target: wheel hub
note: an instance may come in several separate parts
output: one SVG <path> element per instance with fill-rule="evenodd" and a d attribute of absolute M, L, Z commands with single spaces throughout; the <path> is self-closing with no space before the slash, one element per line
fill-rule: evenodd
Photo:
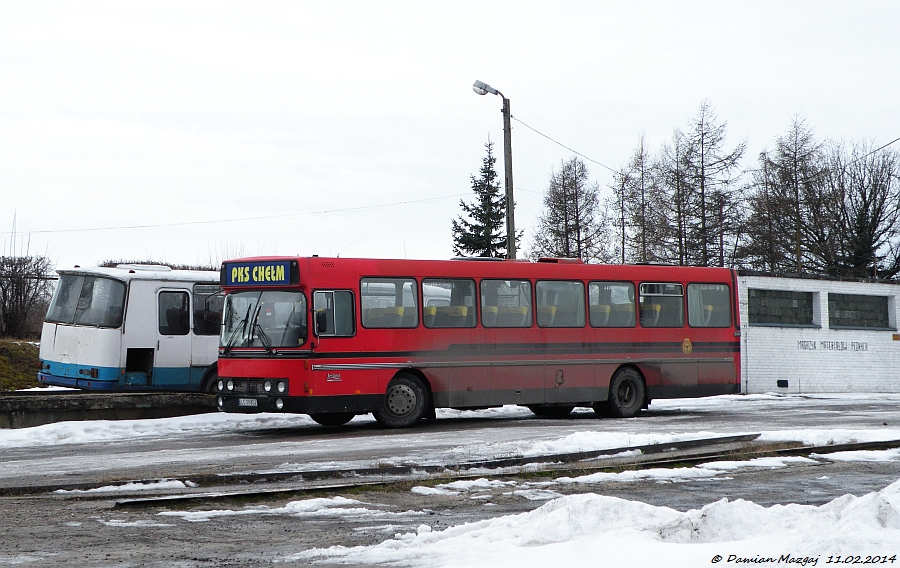
<path fill-rule="evenodd" d="M 387 404 L 388 409 L 395 415 L 402 416 L 412 412 L 416 405 L 416 395 L 413 389 L 405 385 L 396 385 L 389 390 Z"/>

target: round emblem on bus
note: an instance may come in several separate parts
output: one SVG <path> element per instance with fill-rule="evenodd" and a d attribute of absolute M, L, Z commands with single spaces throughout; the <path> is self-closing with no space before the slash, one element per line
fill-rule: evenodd
<path fill-rule="evenodd" d="M 685 338 L 682 344 L 682 349 L 685 354 L 689 354 L 692 352 L 693 348 L 691 340 L 689 338 Z"/>

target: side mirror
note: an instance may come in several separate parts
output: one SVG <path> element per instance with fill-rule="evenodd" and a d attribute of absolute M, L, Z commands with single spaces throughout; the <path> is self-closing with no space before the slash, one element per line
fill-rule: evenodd
<path fill-rule="evenodd" d="M 322 334 L 327 333 L 328 325 L 327 312 L 323 310 L 324 311 L 317 311 L 315 315 L 316 323 L 316 328 L 317 334 Z"/>

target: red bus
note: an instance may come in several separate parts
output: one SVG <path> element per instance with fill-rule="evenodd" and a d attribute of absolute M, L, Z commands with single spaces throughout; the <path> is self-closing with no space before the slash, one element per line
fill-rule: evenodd
<path fill-rule="evenodd" d="M 648 265 L 593 265 L 570 259 L 543 259 L 537 262 L 486 259 L 404 260 L 324 258 L 315 257 L 251 257 L 222 263 L 221 284 L 226 294 L 216 389 L 219 410 L 230 412 L 279 412 L 308 414 L 321 425 L 342 425 L 358 414 L 373 413 L 378 422 L 389 427 L 406 427 L 433 415 L 436 408 L 477 409 L 513 404 L 526 406 L 539 416 L 564 416 L 577 407 L 592 407 L 599 415 L 634 417 L 654 399 L 740 393 L 740 335 L 735 272 L 729 269 Z"/>

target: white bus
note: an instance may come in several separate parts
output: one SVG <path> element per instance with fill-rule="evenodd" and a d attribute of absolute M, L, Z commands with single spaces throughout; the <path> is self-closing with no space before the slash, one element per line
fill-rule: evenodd
<path fill-rule="evenodd" d="M 38 381 L 44 384 L 92 390 L 117 391 L 170 390 L 208 392 L 217 378 L 217 351 L 223 301 L 219 284 L 219 272 L 173 270 L 166 266 L 122 264 L 114 268 L 93 267 L 58 270 L 59 280 L 42 328 Z"/>

